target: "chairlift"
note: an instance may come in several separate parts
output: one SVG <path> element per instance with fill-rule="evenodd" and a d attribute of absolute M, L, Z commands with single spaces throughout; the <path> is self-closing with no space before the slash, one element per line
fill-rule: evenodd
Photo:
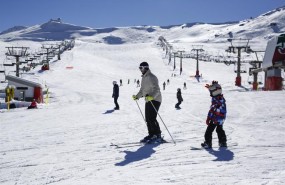
<path fill-rule="evenodd" d="M 20 64 L 24 64 L 28 63 L 28 61 L 20 61 Z"/>
<path fill-rule="evenodd" d="M 4 74 L 0 76 L 4 76 L 4 80 L 2 79 L 1 78 L 0 83 L 6 83 L 7 82 L 6 79 L 6 71 L 2 69 L 0 71 L 1 74 Z"/>
<path fill-rule="evenodd" d="M 259 85 L 263 84 L 263 80 L 261 75 L 258 75 L 258 79 L 257 80 Z"/>
<path fill-rule="evenodd" d="M 248 78 L 247 82 L 248 80 L 248 84 L 253 84 L 254 80 L 254 76 L 253 75 L 249 75 Z M 263 84 L 262 79 L 263 81 L 262 76 L 263 75 L 258 75 L 257 78 L 257 82 L 260 86 L 261 85 Z"/>
<path fill-rule="evenodd" d="M 250 77 L 249 75 L 247 80 L 248 84 L 253 84 L 254 79 L 253 76 L 254 75 L 250 75 Z"/>
<path fill-rule="evenodd" d="M 212 58 L 214 57 L 210 55 L 206 58 L 205 62 L 211 62 L 215 59 Z"/>
<path fill-rule="evenodd" d="M 14 66 L 16 64 L 14 63 L 3 63 L 4 66 Z"/>
<path fill-rule="evenodd" d="M 30 62 L 34 60 L 31 58 L 28 59 L 25 59 L 26 62 Z"/>
<path fill-rule="evenodd" d="M 241 64 L 240 68 L 240 72 L 243 73 L 247 73 L 246 65 L 245 64 Z"/>

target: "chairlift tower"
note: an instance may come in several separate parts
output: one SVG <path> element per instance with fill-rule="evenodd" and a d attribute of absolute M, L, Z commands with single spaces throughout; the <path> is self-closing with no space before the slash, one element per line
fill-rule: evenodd
<path fill-rule="evenodd" d="M 168 52 L 169 56 L 169 59 L 168 66 L 171 62 L 171 57 L 173 49 L 173 47 L 171 46 L 169 46 L 170 50 L 169 54 Z"/>
<path fill-rule="evenodd" d="M 182 57 L 183 59 L 182 53 L 186 52 L 184 50 L 180 50 L 176 52 L 180 53 L 179 54 L 180 62 L 180 76 L 182 73 Z"/>
<path fill-rule="evenodd" d="M 27 52 L 27 49 L 29 49 L 29 47 L 5 47 L 9 50 L 6 52 L 6 56 L 12 56 L 16 58 L 16 76 L 19 77 L 19 69 L 20 63 L 19 58 L 21 57 L 25 57 L 29 55 Z"/>
<path fill-rule="evenodd" d="M 252 72 L 252 70 L 255 70 L 256 71 L 256 69 L 261 69 L 261 64 L 262 64 L 262 61 L 260 61 L 257 54 L 258 52 L 265 52 L 265 51 L 254 51 L 250 49 L 250 52 L 254 52 L 256 56 L 256 58 L 258 60 L 252 61 L 250 62 L 251 64 L 255 64 L 255 67 L 249 69 L 250 71 L 249 71 L 249 75 L 253 75 L 253 82 L 252 83 L 253 90 L 257 90 L 258 89 L 258 85 L 260 82 L 258 82 L 258 72 L 260 72 L 259 70 L 257 70 L 258 72 Z M 258 66 L 257 66 L 258 65 Z"/>
<path fill-rule="evenodd" d="M 60 60 L 61 60 L 60 53 L 61 45 L 57 44 L 55 48 L 54 46 L 54 49 L 58 49 L 57 59 Z"/>
<path fill-rule="evenodd" d="M 49 54 L 51 53 L 56 49 L 58 48 L 54 47 L 54 45 L 43 45 L 41 48 L 47 51 L 46 52 L 45 55 L 46 53 L 46 63 L 45 64 L 47 65 L 47 69 L 49 69 Z"/>
<path fill-rule="evenodd" d="M 236 70 L 237 75 L 235 83 L 236 86 L 241 86 L 241 52 L 242 50 L 247 51 L 251 48 L 248 46 L 249 42 L 250 39 L 228 39 L 228 40 L 231 44 L 231 45 L 226 51 L 226 52 L 235 53 L 235 50 L 237 50 L 237 55 L 238 53 L 237 60 L 237 72 Z"/>
<path fill-rule="evenodd" d="M 178 53 L 179 52 L 173 52 L 174 59 L 174 63 L 173 70 L 177 69 L 176 68 L 176 63 L 175 59 Z"/>
<path fill-rule="evenodd" d="M 204 52 L 203 48 L 202 50 L 203 46 L 204 45 L 192 45 L 193 49 L 190 51 L 195 51 L 196 53 L 196 73 L 195 77 L 200 77 L 199 72 L 199 52 Z"/>

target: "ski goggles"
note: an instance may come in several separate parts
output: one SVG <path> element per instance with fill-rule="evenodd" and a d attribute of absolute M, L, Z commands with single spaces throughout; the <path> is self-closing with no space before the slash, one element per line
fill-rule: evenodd
<path fill-rule="evenodd" d="M 141 70 L 145 69 L 149 69 L 149 66 L 139 66 L 140 71 Z"/>

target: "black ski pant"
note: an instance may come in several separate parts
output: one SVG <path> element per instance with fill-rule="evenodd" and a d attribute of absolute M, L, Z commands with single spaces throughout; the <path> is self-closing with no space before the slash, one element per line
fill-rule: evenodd
<path fill-rule="evenodd" d="M 116 107 L 114 108 L 119 109 L 119 105 L 117 101 L 118 99 L 118 97 L 114 97 L 114 102 Z"/>
<path fill-rule="evenodd" d="M 149 135 L 161 135 L 161 132 L 159 124 L 156 119 L 157 117 L 157 112 L 155 111 L 158 111 L 161 104 L 160 102 L 152 100 L 151 102 L 146 102 L 145 107 L 145 117 L 147 125 Z M 154 108 L 155 106 L 155 110 Z"/>
<path fill-rule="evenodd" d="M 212 145 L 212 134 L 215 129 L 216 129 L 216 130 L 218 137 L 219 143 L 226 143 L 227 140 L 225 132 L 223 129 L 223 125 L 218 125 L 214 124 L 211 122 L 210 122 L 207 128 L 204 136 L 205 138 L 206 143 L 210 145 Z"/>
<path fill-rule="evenodd" d="M 178 101 L 178 102 L 175 106 L 175 108 L 179 108 L 179 107 L 182 102 L 183 101 Z"/>

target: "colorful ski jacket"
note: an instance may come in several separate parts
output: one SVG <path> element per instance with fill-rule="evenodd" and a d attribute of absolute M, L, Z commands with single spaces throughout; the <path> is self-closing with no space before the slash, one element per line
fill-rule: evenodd
<path fill-rule="evenodd" d="M 208 117 L 207 119 L 211 121 L 215 124 L 217 124 L 222 125 L 224 122 L 226 118 L 227 109 L 226 106 L 226 101 L 223 96 L 224 95 L 217 95 L 219 96 L 212 97 L 212 103 L 210 107 L 210 109 L 208 113 Z"/>

